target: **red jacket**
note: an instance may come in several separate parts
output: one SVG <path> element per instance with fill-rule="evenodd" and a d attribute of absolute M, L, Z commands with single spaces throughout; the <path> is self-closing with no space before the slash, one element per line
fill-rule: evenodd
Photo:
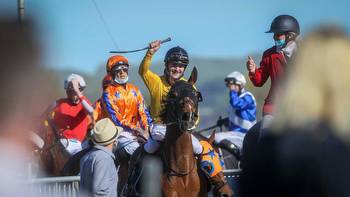
<path fill-rule="evenodd" d="M 56 101 L 56 105 L 53 111 L 53 120 L 56 127 L 59 130 L 60 134 L 69 139 L 76 139 L 82 142 L 86 135 L 88 129 L 88 125 L 89 125 L 91 121 L 88 115 L 88 113 L 83 106 L 81 102 L 76 105 L 72 104 L 67 98 L 63 98 Z M 84 97 L 85 100 L 90 104 L 89 100 Z"/>
<path fill-rule="evenodd" d="M 277 54 L 276 47 L 271 47 L 264 52 L 260 64 L 260 68 L 256 69 L 255 73 L 249 73 L 249 77 L 254 85 L 259 87 L 263 86 L 269 77 L 271 78 L 271 86 L 263 107 L 263 115 L 272 114 L 274 110 L 273 105 L 274 105 L 273 96 L 274 98 L 276 93 L 277 95 L 280 84 L 280 80 L 284 78 L 284 75 L 287 62 L 282 52 Z"/>

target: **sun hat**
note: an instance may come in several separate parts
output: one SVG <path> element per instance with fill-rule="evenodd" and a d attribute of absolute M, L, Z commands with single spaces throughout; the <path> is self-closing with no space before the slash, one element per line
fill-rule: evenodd
<path fill-rule="evenodd" d="M 122 131 L 124 129 L 121 127 L 115 126 L 113 122 L 108 118 L 104 118 L 104 119 L 99 120 L 94 127 L 93 131 L 92 140 L 94 144 L 103 145 L 107 145 L 111 143 L 116 140 L 116 139 Z"/>

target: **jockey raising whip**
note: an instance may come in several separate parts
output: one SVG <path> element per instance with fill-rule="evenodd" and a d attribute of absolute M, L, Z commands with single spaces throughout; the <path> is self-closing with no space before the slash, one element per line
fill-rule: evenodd
<path fill-rule="evenodd" d="M 150 49 L 150 46 L 148 46 L 140 49 L 125 51 L 110 51 L 110 53 L 131 53 L 141 51 Z M 161 44 L 171 41 L 171 38 L 169 37 L 161 41 Z"/>

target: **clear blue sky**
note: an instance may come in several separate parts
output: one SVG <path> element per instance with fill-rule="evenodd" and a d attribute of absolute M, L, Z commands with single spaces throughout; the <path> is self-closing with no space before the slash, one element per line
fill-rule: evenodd
<path fill-rule="evenodd" d="M 348 32 L 350 28 L 350 14 L 349 10 L 350 4 L 348 0 L 286 0 L 282 1 L 272 0 L 187 0 L 174 0 L 170 1 L 162 0 L 67 0 L 25 0 L 25 13 L 26 17 L 30 16 L 37 24 L 39 28 L 39 35 L 45 50 L 44 64 L 53 67 L 60 69 L 70 68 L 91 73 L 98 69 L 103 69 L 97 67 L 105 63 L 109 55 L 108 51 L 118 49 L 132 49 L 145 46 L 150 40 L 161 39 L 171 36 L 173 41 L 163 46 L 157 55 L 155 60 L 161 60 L 168 48 L 179 45 L 188 50 L 190 56 L 227 58 L 234 57 L 242 57 L 254 52 L 261 52 L 273 44 L 270 34 L 263 33 L 268 29 L 273 18 L 280 14 L 289 14 L 294 16 L 299 20 L 303 34 L 323 22 L 335 22 L 344 26 Z M 0 0 L 0 17 L 16 17 L 17 0 Z M 145 52 L 126 55 L 132 63 L 139 64 Z M 105 22 L 105 26 L 96 8 L 95 3 L 100 11 Z M 112 43 L 114 38 L 116 44 Z"/>

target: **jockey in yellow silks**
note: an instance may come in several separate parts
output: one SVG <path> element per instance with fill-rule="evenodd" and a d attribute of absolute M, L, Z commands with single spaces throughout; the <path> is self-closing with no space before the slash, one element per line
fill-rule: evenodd
<path fill-rule="evenodd" d="M 181 80 L 185 80 L 183 76 L 189 61 L 188 53 L 182 48 L 178 46 L 172 48 L 166 53 L 164 61 L 165 65 L 164 75 L 160 76 L 152 72 L 149 68 L 151 64 L 152 58 L 154 54 L 160 47 L 161 41 L 155 41 L 150 44 L 150 48 L 147 52 L 139 68 L 139 74 L 143 80 L 148 89 L 150 93 L 151 99 L 151 113 L 154 123 L 150 130 L 151 136 L 147 141 L 144 146 L 144 150 L 148 153 L 155 153 L 160 146 L 159 142 L 163 140 L 165 136 L 166 131 L 166 127 L 165 123 L 161 120 L 160 115 L 163 112 L 166 101 L 167 96 L 171 87 L 176 81 Z M 203 147 L 197 138 L 192 135 L 191 134 L 193 150 L 196 155 L 201 155 L 203 152 Z M 219 160 L 217 152 L 214 156 L 218 162 Z M 214 168 L 219 171 L 217 172 L 222 172 L 222 168 L 218 168 Z M 196 127 L 199 122 L 199 117 L 195 125 Z M 213 176 L 209 175 L 209 179 Z"/>
<path fill-rule="evenodd" d="M 178 80 L 185 80 L 183 77 L 184 72 L 188 64 L 188 55 L 186 51 L 180 47 L 174 47 L 169 50 L 166 55 L 165 60 L 166 67 L 164 73 L 164 75 L 160 76 L 152 72 L 149 68 L 151 65 L 152 58 L 157 49 L 155 45 L 159 42 L 157 41 L 150 43 L 151 47 L 146 54 L 139 68 L 139 74 L 145 83 L 150 93 L 151 99 L 151 115 L 154 121 L 153 127 L 150 130 L 152 138 L 149 138 L 147 142 L 144 147 L 145 151 L 149 153 L 155 153 L 159 146 L 159 141 L 163 141 L 166 131 L 166 127 L 165 123 L 161 120 L 160 115 L 163 112 L 166 101 L 166 99 L 172 85 Z M 202 152 L 202 148 L 198 140 L 192 135 L 192 139 L 193 149 L 195 154 L 199 154 Z M 199 121 L 197 121 L 195 126 L 197 126 Z M 159 49 L 160 45 L 159 43 L 158 47 Z"/>

